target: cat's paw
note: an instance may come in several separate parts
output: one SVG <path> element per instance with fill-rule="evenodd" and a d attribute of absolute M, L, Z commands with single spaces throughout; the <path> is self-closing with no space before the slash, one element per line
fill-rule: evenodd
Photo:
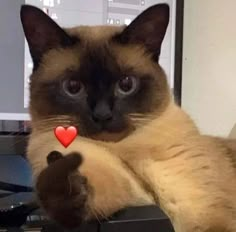
<path fill-rule="evenodd" d="M 63 156 L 60 152 L 54 151 L 49 154 L 47 159 L 49 166 L 41 172 L 37 180 L 36 187 L 38 197 L 40 202 L 42 206 L 46 211 L 50 217 L 63 226 L 69 228 L 74 228 L 79 226 L 86 216 L 88 211 L 87 206 L 87 202 L 89 189 L 88 184 L 86 178 L 82 176 L 79 172 L 78 168 L 82 162 L 82 156 L 78 153 L 73 153 Z"/>

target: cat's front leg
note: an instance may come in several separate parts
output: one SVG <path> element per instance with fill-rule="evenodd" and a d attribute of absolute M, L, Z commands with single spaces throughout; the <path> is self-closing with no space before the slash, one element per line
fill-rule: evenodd
<path fill-rule="evenodd" d="M 81 155 L 78 153 L 71 153 L 64 157 L 60 152 L 56 151 L 52 151 L 48 156 L 48 162 L 49 166 L 41 172 L 37 179 L 36 188 L 38 197 L 41 204 L 51 218 L 58 222 L 65 227 L 72 228 L 77 226 L 88 216 L 89 212 L 87 201 L 88 203 L 88 196 L 92 193 L 86 178 L 79 173 L 78 168 L 81 165 L 82 159 Z"/>
<path fill-rule="evenodd" d="M 79 226 L 82 221 L 99 218 L 106 218 L 117 211 L 128 206 L 132 206 L 148 204 L 152 204 L 153 200 L 142 188 L 131 174 L 123 167 L 119 161 L 104 152 L 103 157 L 99 157 L 94 154 L 89 153 L 85 154 L 81 154 L 77 152 L 70 152 L 66 154 L 56 151 L 52 151 L 47 157 L 48 166 L 41 171 L 37 177 L 36 184 L 37 193 L 42 206 L 46 211 L 50 217 L 65 227 L 72 228 Z M 98 151 L 99 149 L 94 150 Z"/>

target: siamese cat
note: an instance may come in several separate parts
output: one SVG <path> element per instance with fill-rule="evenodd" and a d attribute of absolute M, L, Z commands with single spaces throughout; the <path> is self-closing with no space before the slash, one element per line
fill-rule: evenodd
<path fill-rule="evenodd" d="M 169 21 L 169 8 L 167 4 L 157 4 L 142 12 L 129 26 L 81 26 L 64 30 L 42 11 L 32 6 L 24 5 L 21 10 L 21 20 L 34 65 L 30 86 L 30 112 L 32 120 L 32 128 L 28 148 L 28 158 L 32 166 L 38 198 L 41 205 L 51 218 L 67 228 L 76 228 L 81 222 L 93 219 L 105 219 L 124 207 L 156 204 L 160 206 L 169 217 L 176 232 L 229 232 L 236 231 L 236 156 L 235 142 L 202 135 L 189 116 L 174 103 L 167 82 L 165 73 L 158 63 L 162 43 Z M 75 140 L 68 148 L 64 148 L 54 136 L 54 128 L 58 126 L 71 126 L 78 127 L 79 134 Z"/>

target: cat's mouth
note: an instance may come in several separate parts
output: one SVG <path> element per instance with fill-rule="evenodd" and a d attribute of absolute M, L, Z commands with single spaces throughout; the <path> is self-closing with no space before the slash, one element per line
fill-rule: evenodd
<path fill-rule="evenodd" d="M 106 123 L 102 123 L 94 122 L 93 120 L 89 119 L 84 120 L 81 124 L 82 127 L 80 129 L 80 135 L 83 136 L 91 138 L 95 140 L 98 140 L 110 142 L 115 142 L 119 141 L 123 139 L 133 132 L 135 128 L 134 127 L 131 122 L 128 118 L 119 118 L 119 120 L 117 119 L 118 120 L 115 119 L 111 121 Z"/>
<path fill-rule="evenodd" d="M 133 128 L 129 128 L 126 130 L 124 130 L 120 132 L 114 132 L 104 131 L 88 136 L 91 138 L 95 140 L 97 140 L 109 142 L 117 142 L 125 138 L 132 133 L 135 129 L 135 128 L 131 127 Z"/>

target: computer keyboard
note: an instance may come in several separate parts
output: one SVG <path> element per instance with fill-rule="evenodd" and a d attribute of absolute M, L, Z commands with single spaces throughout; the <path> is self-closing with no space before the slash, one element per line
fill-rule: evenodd
<path fill-rule="evenodd" d="M 8 227 L 6 228 L 13 227 L 20 227 L 24 224 L 26 223 L 28 215 L 38 208 L 38 206 L 34 203 L 29 203 L 31 204 L 26 204 L 12 205 L 8 207 L 1 207 L 0 210 L 0 227 Z"/>
<path fill-rule="evenodd" d="M 21 232 L 26 231 L 31 232 L 122 232 L 154 232 L 152 231 L 161 232 L 174 232 L 173 228 L 169 220 L 163 212 L 157 207 L 153 206 L 141 207 L 137 207 L 124 210 L 114 215 L 108 220 L 99 222 L 95 221 L 82 225 L 77 230 L 69 231 L 62 228 L 48 219 L 41 210 L 32 211 L 30 215 L 26 216 L 26 215 L 31 209 L 20 206 L 13 208 L 15 209 L 4 211 L 2 209 L 0 214 L 5 212 L 9 219 L 7 220 L 8 224 L 0 226 L 0 231 L 17 232 Z M 0 224 L 2 222 L 0 216 Z"/>

